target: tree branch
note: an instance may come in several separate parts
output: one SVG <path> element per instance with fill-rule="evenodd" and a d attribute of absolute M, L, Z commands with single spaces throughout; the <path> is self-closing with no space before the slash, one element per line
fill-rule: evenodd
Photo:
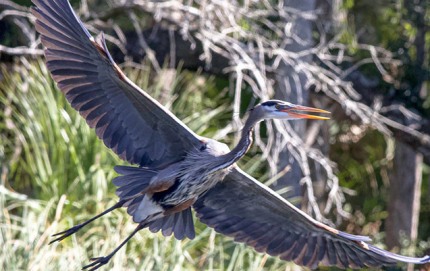
<path fill-rule="evenodd" d="M 386 125 L 388 130 L 393 137 L 409 146 L 422 154 L 426 163 L 430 165 L 430 120 L 425 116 L 417 112 L 413 112 L 398 101 L 380 92 L 378 88 L 379 82 L 377 79 L 371 79 L 366 77 L 356 70 L 347 74 L 345 80 L 351 82 L 353 87 L 357 94 L 357 101 L 364 106 L 370 108 L 374 111 L 374 118 L 378 118 Z M 228 76 L 225 72 L 229 70 L 229 60 L 216 52 L 212 52 L 212 61 L 210 66 L 205 65 L 205 61 L 198 57 L 203 54 L 203 47 L 200 41 L 197 39 L 193 50 L 191 42 L 183 39 L 178 30 L 174 31 L 175 47 L 175 67 L 181 63 L 183 68 L 191 70 L 196 70 L 203 67 L 206 72 L 220 76 Z M 155 54 L 157 60 L 161 65 L 165 60 L 169 58 L 171 51 L 169 44 L 169 30 L 163 28 L 158 25 L 144 31 L 143 34 L 147 42 L 149 47 Z M 128 32 L 126 45 L 127 55 L 132 56 L 134 61 L 139 62 L 145 57 L 145 51 L 140 50 L 136 45 L 137 39 L 135 32 Z M 114 49 L 113 51 L 117 58 L 123 56 L 119 50 Z"/>

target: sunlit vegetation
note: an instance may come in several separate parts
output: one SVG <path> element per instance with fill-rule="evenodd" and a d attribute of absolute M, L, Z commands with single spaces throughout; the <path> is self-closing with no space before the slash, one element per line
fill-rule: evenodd
<path fill-rule="evenodd" d="M 51 79 L 42 60 L 13 66 L 14 72 L 3 73 L 5 77 L 0 86 L 0 156 L 1 168 L 0 205 L 2 212 L 0 216 L 0 242 L 3 246 L 0 261 L 1 270 L 78 270 L 89 261 L 90 257 L 108 254 L 116 245 L 132 231 L 135 225 L 125 211 L 116 211 L 96 221 L 76 235 L 61 242 L 50 245 L 51 235 L 89 218 L 115 203 L 114 186 L 109 182 L 115 176 L 114 165 L 123 163 L 111 151 L 107 149 L 85 122 L 68 104 Z M 196 221 L 197 237 L 193 240 L 180 241 L 144 230 L 129 242 L 114 258 L 109 268 L 116 270 L 263 270 L 283 270 L 294 265 L 257 253 L 243 245 L 236 245 L 231 239 L 217 235 L 210 229 Z M 229 99 L 227 91 L 220 91 L 214 86 L 219 83 L 208 77 L 193 81 L 187 72 L 174 71 L 177 75 L 172 83 L 174 101 L 169 100 L 172 110 L 190 126 L 203 135 L 211 136 L 219 125 L 232 115 L 224 100 Z M 164 93 L 160 78 L 151 76 L 150 71 L 139 69 L 129 73 L 129 77 L 162 101 Z M 208 120 L 217 119 L 220 123 Z"/>

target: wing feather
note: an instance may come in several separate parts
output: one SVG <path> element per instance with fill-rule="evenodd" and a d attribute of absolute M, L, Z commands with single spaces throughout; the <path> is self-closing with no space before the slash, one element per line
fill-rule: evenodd
<path fill-rule="evenodd" d="M 291 233 L 285 232 L 279 232 L 277 237 L 272 240 L 268 246 L 266 252 L 270 255 L 274 256 L 278 255 L 283 251 L 282 246 L 284 243 L 286 239 L 290 234 Z"/>
<path fill-rule="evenodd" d="M 303 256 L 302 263 L 302 265 L 307 266 L 311 263 L 312 263 L 318 250 L 317 242 L 317 238 L 314 236 L 310 236 L 307 241 L 307 248 L 306 252 Z"/>
<path fill-rule="evenodd" d="M 41 35 L 42 44 L 46 47 L 45 54 L 47 61 L 47 66 L 59 87 L 73 107 L 84 117 L 92 128 L 96 127 L 96 133 L 100 139 L 123 159 L 131 163 L 142 166 L 163 167 L 182 159 L 190 149 L 200 148 L 200 138 L 195 134 L 171 113 L 132 82 L 120 71 L 107 50 L 103 35 L 96 39 L 93 38 L 75 14 L 67 0 L 32 0 L 36 6 L 32 11 L 36 18 L 36 29 Z"/>
<path fill-rule="evenodd" d="M 284 260 L 294 261 L 298 264 L 314 268 L 320 264 L 342 267 L 360 268 L 368 266 L 375 267 L 394 264 L 398 261 L 412 263 L 423 263 L 430 262 L 430 257 L 417 258 L 401 256 L 375 247 L 368 243 L 369 237 L 348 234 L 327 226 L 315 220 L 300 210 L 271 190 L 236 167 L 219 183 L 196 201 L 194 208 L 199 219 L 219 232 L 233 237 L 237 241 L 244 242 L 254 247 L 257 251 L 266 252 L 271 255 L 278 256 Z"/>

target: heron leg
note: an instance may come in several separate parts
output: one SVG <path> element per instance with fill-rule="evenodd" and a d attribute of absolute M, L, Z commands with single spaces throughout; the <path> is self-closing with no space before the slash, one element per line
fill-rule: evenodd
<path fill-rule="evenodd" d="M 116 254 L 118 250 L 122 248 L 135 234 L 146 226 L 148 224 L 141 222 L 136 228 L 126 239 L 109 254 L 106 256 L 92 258 L 89 260 L 93 262 L 85 266 L 81 269 L 84 270 L 89 269 L 86 271 L 94 271 L 101 267 L 102 266 L 108 263 L 112 257 Z"/>
<path fill-rule="evenodd" d="M 126 200 L 120 200 L 120 201 L 116 203 L 116 204 L 99 214 L 84 222 L 74 226 L 73 227 L 61 232 L 51 235 L 54 237 L 59 236 L 55 239 L 53 240 L 48 244 L 51 244 L 57 241 L 60 241 L 71 235 L 75 233 L 88 224 L 102 216 L 116 209 L 121 207 L 125 204 Z"/>

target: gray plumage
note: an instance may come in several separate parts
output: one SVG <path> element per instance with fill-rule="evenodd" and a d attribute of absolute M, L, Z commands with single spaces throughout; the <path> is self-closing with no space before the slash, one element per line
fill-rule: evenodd
<path fill-rule="evenodd" d="M 102 34 L 95 40 L 76 16 L 67 0 L 32 0 L 36 6 L 32 11 L 36 18 L 36 28 L 46 49 L 45 53 L 48 69 L 71 105 L 85 118 L 90 127 L 94 128 L 99 138 L 120 157 L 138 167 L 120 166 L 114 169 L 120 174 L 112 181 L 117 187 L 116 193 L 120 202 L 93 218 L 56 235 L 55 243 L 73 234 L 92 221 L 123 206 L 138 225 L 133 233 L 107 256 L 95 258 L 84 269 L 95 270 L 107 263 L 114 254 L 139 230 L 146 228 L 153 232 L 161 231 L 165 236 L 174 235 L 176 239 L 193 238 L 195 234 L 191 210 L 193 206 L 200 220 L 219 232 L 233 237 L 236 241 L 246 243 L 255 249 L 315 269 L 319 264 L 358 268 L 365 266 L 377 266 L 393 264 L 397 262 L 424 263 L 430 261 L 429 257 L 417 258 L 405 257 L 379 249 L 369 244 L 370 238 L 341 232 L 316 221 L 265 186 L 243 172 L 234 163 L 245 154 L 252 142 L 252 131 L 255 124 L 265 119 L 328 119 L 304 113 L 309 112 L 329 113 L 323 110 L 291 104 L 283 101 L 271 100 L 260 104 L 250 111 L 238 145 L 230 151 L 225 144 L 196 135 L 170 112 L 127 78 L 114 62 L 108 51 Z"/>

